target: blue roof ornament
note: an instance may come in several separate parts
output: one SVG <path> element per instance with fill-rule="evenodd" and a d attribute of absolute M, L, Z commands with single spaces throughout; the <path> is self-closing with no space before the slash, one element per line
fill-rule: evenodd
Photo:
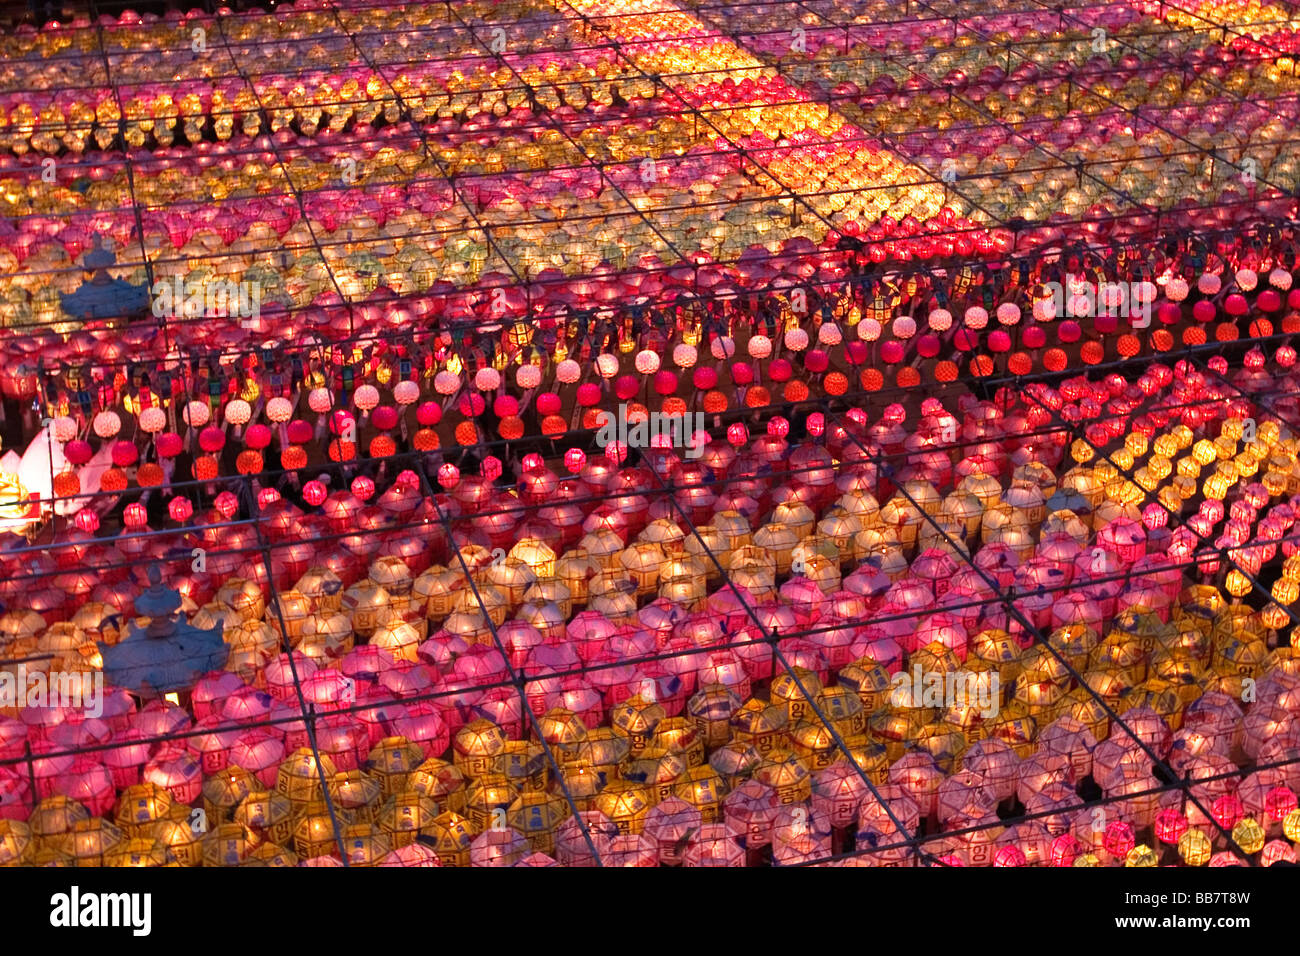
<path fill-rule="evenodd" d="M 72 318 L 86 320 L 120 318 L 127 318 L 149 312 L 151 302 L 148 288 L 144 285 L 136 285 L 110 276 L 107 270 L 117 262 L 112 251 L 104 247 L 100 237 L 96 235 L 93 247 L 83 255 L 83 269 L 93 274 L 72 294 L 60 294 L 62 309 Z"/>
<path fill-rule="evenodd" d="M 100 644 L 105 679 L 146 699 L 189 690 L 205 672 L 224 668 L 231 648 L 223 640 L 223 626 L 219 623 L 208 629 L 192 628 L 178 612 L 183 604 L 179 591 L 163 586 L 161 572 L 157 565 L 151 565 L 148 571 L 150 587 L 137 597 L 134 603 L 136 614 L 150 619 L 144 628 L 132 621 L 127 637 L 114 646 Z"/>

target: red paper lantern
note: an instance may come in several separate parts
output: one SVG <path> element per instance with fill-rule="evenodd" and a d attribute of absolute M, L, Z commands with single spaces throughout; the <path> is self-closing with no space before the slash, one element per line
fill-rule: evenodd
<path fill-rule="evenodd" d="M 350 490 L 355 497 L 364 502 L 369 500 L 375 494 L 376 488 L 373 480 L 366 476 L 359 476 L 351 482 Z"/>
<path fill-rule="evenodd" d="M 313 431 L 310 424 L 300 419 L 295 419 L 287 424 L 286 429 L 286 437 L 291 444 L 298 445 L 305 444 L 311 440 L 313 435 Z"/>
<path fill-rule="evenodd" d="M 638 392 L 640 388 L 640 382 L 636 377 L 629 375 L 622 375 L 614 380 L 613 387 L 615 394 L 620 400 L 625 401 L 634 397 Z"/>
<path fill-rule="evenodd" d="M 328 454 L 331 460 L 337 462 L 353 460 L 356 456 L 356 443 L 348 441 L 343 441 L 335 439 L 330 441 L 328 447 Z"/>
<path fill-rule="evenodd" d="M 244 442 L 247 448 L 257 450 L 265 449 L 270 443 L 273 437 L 270 427 L 259 423 L 248 427 L 244 434 Z"/>
<path fill-rule="evenodd" d="M 130 467 L 138 461 L 139 455 L 138 450 L 132 442 L 126 441 L 119 441 L 114 445 L 111 453 L 112 461 L 117 467 L 124 468 Z"/>
<path fill-rule="evenodd" d="M 156 451 L 161 458 L 169 459 L 178 456 L 183 449 L 183 441 L 180 435 L 173 432 L 166 432 L 157 436 L 154 443 Z"/>
<path fill-rule="evenodd" d="M 457 403 L 458 410 L 467 417 L 476 417 L 482 415 L 486 410 L 486 401 L 481 393 L 475 392 L 471 393 L 463 393 Z"/>
<path fill-rule="evenodd" d="M 205 452 L 212 454 L 218 452 L 224 447 L 226 440 L 225 432 L 218 426 L 207 426 L 199 432 L 199 446 Z"/>
<path fill-rule="evenodd" d="M 657 394 L 662 395 L 670 395 L 676 391 L 678 383 L 677 375 L 671 371 L 662 369 L 654 375 L 654 389 Z"/>
<path fill-rule="evenodd" d="M 236 459 L 236 467 L 240 474 L 253 475 L 260 473 L 263 469 L 263 457 L 258 451 L 246 450 L 239 453 Z"/>
<path fill-rule="evenodd" d="M 148 517 L 147 510 L 143 505 L 138 503 L 133 503 L 125 507 L 123 514 L 123 521 L 126 527 L 134 530 L 146 526 Z"/>
<path fill-rule="evenodd" d="M 303 489 L 304 500 L 311 506 L 316 507 L 320 506 L 326 500 L 327 494 L 326 487 L 321 482 L 313 480 L 304 484 Z"/>
<path fill-rule="evenodd" d="M 74 465 L 82 465 L 88 462 L 93 456 L 93 450 L 89 443 L 79 439 L 68 442 L 64 449 L 65 458 Z"/>

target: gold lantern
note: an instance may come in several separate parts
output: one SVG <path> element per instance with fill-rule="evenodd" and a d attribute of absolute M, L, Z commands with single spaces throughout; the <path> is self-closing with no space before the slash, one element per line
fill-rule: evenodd
<path fill-rule="evenodd" d="M 771 750 L 754 771 L 754 779 L 773 788 L 782 804 L 793 804 L 809 800 L 811 796 L 812 777 L 806 765 L 793 751 L 782 749 Z"/>
<path fill-rule="evenodd" d="M 342 828 L 341 836 L 348 864 L 352 866 L 374 866 L 394 848 L 387 835 L 373 823 L 354 823 Z"/>
<path fill-rule="evenodd" d="M 258 836 L 258 843 L 268 841 L 281 845 L 289 842 L 292 837 L 294 811 L 292 802 L 282 794 L 266 791 L 258 791 L 248 795 L 236 809 L 233 815 L 233 821 Z"/>
<path fill-rule="evenodd" d="M 18 866 L 28 864 L 36 850 L 36 845 L 29 827 L 25 822 L 9 819 L 0 819 L 0 866 Z"/>
<path fill-rule="evenodd" d="M 388 797 L 407 789 L 408 775 L 424 761 L 424 755 L 420 748 L 402 736 L 386 737 L 372 747 L 367 760 L 369 771 L 380 783 L 384 796 Z M 328 758 L 322 756 L 322 766 Z"/>
<path fill-rule="evenodd" d="M 507 819 L 510 827 L 524 835 L 533 851 L 553 855 L 555 851 L 555 831 L 569 815 L 568 805 L 561 797 L 541 791 L 530 791 L 519 795 L 511 804 L 507 811 Z"/>
<path fill-rule="evenodd" d="M 496 772 L 497 757 L 503 752 L 507 737 L 500 727 L 485 718 L 479 718 L 463 726 L 456 734 L 453 740 L 453 757 L 456 767 L 469 778 L 476 778 Z"/>
<path fill-rule="evenodd" d="M 242 862 L 262 841 L 248 829 L 236 823 L 221 823 L 204 835 L 201 841 L 203 866 L 208 867 L 236 866 Z"/>
<path fill-rule="evenodd" d="M 435 623 L 441 622 L 452 612 L 457 586 L 463 587 L 467 583 L 464 575 L 435 564 L 417 576 L 412 588 L 412 594 L 417 602 L 423 602 L 426 618 Z"/>
<path fill-rule="evenodd" d="M 538 743 L 531 741 L 507 740 L 495 760 L 495 772 L 504 776 L 514 785 L 523 790 L 543 790 L 548 785 L 550 765 L 544 748 Z"/>
<path fill-rule="evenodd" d="M 554 576 L 557 557 L 554 550 L 544 542 L 537 538 L 529 537 L 521 540 L 510 550 L 509 557 L 517 559 L 527 566 L 535 578 L 542 578 Z"/>
<path fill-rule="evenodd" d="M 354 647 L 354 637 L 349 616 L 343 613 L 314 613 L 302 622 L 301 638 L 296 648 L 320 666 L 328 666 L 342 657 Z"/>
<path fill-rule="evenodd" d="M 124 841 L 105 856 L 105 865 L 111 867 L 160 867 L 168 864 L 168 850 L 166 846 L 151 838 L 134 838 Z"/>
<path fill-rule="evenodd" d="M 839 757 L 838 746 L 828 725 L 814 717 L 793 722 L 788 732 L 790 744 L 796 754 L 807 768 L 813 772 L 824 769 L 832 764 Z"/>
<path fill-rule="evenodd" d="M 435 850 L 439 858 L 445 865 L 457 867 L 468 867 L 470 862 L 470 847 L 478 832 L 471 820 L 453 811 L 445 811 L 434 819 L 431 829 Z"/>
<path fill-rule="evenodd" d="M 785 708 L 788 722 L 792 724 L 810 717 L 812 713 L 810 702 L 823 688 L 822 683 L 817 674 L 805 668 L 795 666 L 790 671 L 779 674 L 772 680 L 770 690 L 770 700 L 772 704 Z"/>
<path fill-rule="evenodd" d="M 594 798 L 593 807 L 604 814 L 615 824 L 621 834 L 639 834 L 643 828 L 646 816 L 655 803 L 653 791 L 644 784 L 626 780 L 613 780 Z"/>
<path fill-rule="evenodd" d="M 659 518 L 649 523 L 639 536 L 639 541 L 649 543 L 656 546 L 665 556 L 682 553 L 684 549 L 685 533 L 678 525 L 666 518 Z"/>
<path fill-rule="evenodd" d="M 711 583 L 716 583 L 721 580 L 722 571 L 729 567 L 732 549 L 732 539 L 717 527 L 713 525 L 697 526 L 698 535 L 692 535 L 685 538 L 684 553 L 700 560 L 701 569 L 707 581 Z M 717 558 L 716 563 L 709 557 L 710 553 Z"/>
<path fill-rule="evenodd" d="M 733 734 L 737 740 L 753 747 L 763 757 L 777 749 L 784 743 L 786 728 L 789 722 L 789 711 L 787 705 L 750 698 L 731 718 Z"/>
<path fill-rule="evenodd" d="M 619 563 L 631 577 L 636 586 L 638 596 L 644 597 L 654 592 L 658 582 L 660 568 L 668 558 L 658 543 L 650 541 L 641 541 L 622 551 L 619 557 Z"/>
<path fill-rule="evenodd" d="M 285 635 L 291 647 L 295 648 L 299 645 L 306 622 L 314 613 L 309 599 L 303 593 L 292 590 L 279 593 L 278 602 L 284 625 Z"/>
<path fill-rule="evenodd" d="M 205 779 L 202 788 L 204 811 L 210 824 L 232 821 L 234 808 L 250 793 L 260 788 L 260 784 L 252 774 L 237 766 L 231 765 L 219 772 Z"/>
<path fill-rule="evenodd" d="M 651 747 L 681 756 L 688 767 L 702 766 L 705 762 L 705 750 L 703 737 L 691 719 L 683 716 L 665 718 L 657 724 Z"/>
<path fill-rule="evenodd" d="M 429 758 L 408 775 L 407 785 L 410 791 L 433 799 L 439 806 L 462 813 L 465 808 L 467 782 L 461 770 L 452 763 L 436 758 Z"/>
<path fill-rule="evenodd" d="M 793 551 L 800 539 L 793 529 L 779 522 L 769 522 L 757 530 L 753 535 L 754 547 L 764 551 L 775 559 L 775 570 L 778 575 L 786 575 L 790 573 L 793 559 Z"/>
<path fill-rule="evenodd" d="M 308 748 L 299 748 L 279 765 L 275 789 L 297 806 L 324 800 L 322 777 L 331 778 L 337 771 L 331 759 L 322 754 L 318 762 L 314 753 Z"/>
<path fill-rule="evenodd" d="M 523 596 L 524 602 L 541 605 L 552 604 L 558 608 L 561 616 L 567 620 L 573 615 L 574 605 L 572 593 L 566 584 L 557 576 L 537 579 L 525 592 Z"/>
<path fill-rule="evenodd" d="M 614 708 L 610 718 L 611 726 L 615 732 L 627 738 L 630 750 L 634 754 L 638 754 L 647 747 L 659 723 L 666 715 L 663 706 L 653 700 L 648 700 L 639 695 L 635 695 Z"/>
<path fill-rule="evenodd" d="M 390 606 L 390 597 L 384 588 L 367 579 L 353 585 L 344 592 L 342 603 L 345 611 L 350 614 L 353 630 L 362 637 L 369 638 L 381 624 L 385 623 L 392 612 Z"/>
<path fill-rule="evenodd" d="M 653 789 L 656 802 L 671 796 L 677 783 L 685 777 L 689 769 L 684 755 L 653 747 L 647 747 L 638 755 L 633 755 L 620 767 L 619 776 L 623 779 L 643 783 Z"/>
<path fill-rule="evenodd" d="M 70 853 L 72 848 L 71 829 L 78 822 L 91 819 L 89 811 L 80 804 L 63 795 L 56 795 L 40 800 L 33 809 L 26 823 L 34 837 L 44 846 L 51 847 L 65 853 Z"/>
<path fill-rule="evenodd" d="M 304 595 L 316 610 L 318 614 L 334 614 L 343 609 L 343 582 L 336 573 L 324 567 L 311 567 L 294 586 L 294 591 Z"/>
<path fill-rule="evenodd" d="M 123 790 L 117 806 L 116 821 L 128 838 L 138 839 L 151 838 L 156 825 L 169 816 L 173 803 L 171 795 L 167 790 L 155 784 L 148 782 L 134 785 Z"/>
<path fill-rule="evenodd" d="M 854 737 L 865 733 L 867 715 L 860 696 L 852 687 L 838 685 L 822 689 L 816 695 L 817 709 L 825 715 L 837 732 L 843 737 Z"/>
<path fill-rule="evenodd" d="M 502 829 L 506 824 L 509 807 L 519 795 L 519 789 L 503 775 L 492 773 L 479 776 L 472 779 L 469 786 L 466 799 L 467 815 L 479 832 L 491 829 Z"/>
<path fill-rule="evenodd" d="M 687 770 L 684 778 L 674 787 L 673 794 L 699 811 L 703 823 L 719 822 L 722 818 L 723 802 L 729 790 L 727 781 L 717 769 L 707 764 Z"/>
<path fill-rule="evenodd" d="M 596 574 L 601 566 L 584 548 L 579 547 L 570 550 L 557 560 L 555 574 L 568 590 L 575 607 L 585 606 L 588 599 L 588 583 Z"/>
<path fill-rule="evenodd" d="M 240 578 L 228 578 L 216 594 L 215 601 L 230 607 L 235 610 L 243 621 L 257 621 L 264 617 L 266 606 L 265 599 L 261 590 L 254 582 Z"/>
<path fill-rule="evenodd" d="M 418 662 L 418 649 L 423 637 L 415 627 L 399 618 L 393 618 L 375 628 L 370 638 L 369 644 L 380 648 L 388 654 L 396 661 Z"/>
<path fill-rule="evenodd" d="M 178 865 L 185 867 L 194 867 L 202 864 L 202 834 L 191 820 L 188 807 L 173 807 L 173 812 L 167 819 L 160 821 L 155 827 L 152 838 L 165 848 Z"/>
<path fill-rule="evenodd" d="M 535 547 L 546 548 L 552 555 L 550 566 L 554 565 L 553 553 L 545 544 L 538 542 L 534 545 L 521 542 L 503 561 L 493 563 L 479 573 L 481 580 L 501 594 L 507 610 L 517 608 L 524 600 L 526 592 L 537 581 L 537 573 L 530 564 L 516 553 L 523 547 L 523 551 L 531 556 Z M 464 601 L 476 600 L 465 594 Z M 536 539 L 525 539 L 530 543 Z"/>
<path fill-rule="evenodd" d="M 837 676 L 838 685 L 847 687 L 855 691 L 861 701 L 864 714 L 869 718 L 887 706 L 892 685 L 889 673 L 884 666 L 869 657 L 863 657 L 841 668 Z"/>
<path fill-rule="evenodd" d="M 436 803 L 430 798 L 411 791 L 407 791 L 389 797 L 379 810 L 374 821 L 383 832 L 393 848 L 398 849 L 412 844 L 420 836 L 432 836 L 433 823 L 439 812 Z"/>
<path fill-rule="evenodd" d="M 328 791 L 332 802 L 343 809 L 357 822 L 373 822 L 383 804 L 384 797 L 382 784 L 376 777 L 362 770 L 356 769 L 336 772 L 329 780 Z"/>

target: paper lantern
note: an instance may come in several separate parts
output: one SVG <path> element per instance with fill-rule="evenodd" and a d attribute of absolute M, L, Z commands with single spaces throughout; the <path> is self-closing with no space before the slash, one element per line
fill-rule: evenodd
<path fill-rule="evenodd" d="M 226 406 L 223 413 L 225 421 L 236 426 L 242 426 L 248 423 L 251 417 L 251 405 L 242 399 L 232 399 Z"/>
<path fill-rule="evenodd" d="M 516 383 L 521 389 L 528 390 L 535 389 L 541 384 L 542 376 L 541 370 L 536 366 L 530 364 L 528 365 L 522 365 L 516 372 Z"/>
<path fill-rule="evenodd" d="M 96 415 L 93 424 L 94 432 L 102 439 L 113 439 L 121 430 L 121 420 L 116 413 L 109 411 L 103 411 Z"/>

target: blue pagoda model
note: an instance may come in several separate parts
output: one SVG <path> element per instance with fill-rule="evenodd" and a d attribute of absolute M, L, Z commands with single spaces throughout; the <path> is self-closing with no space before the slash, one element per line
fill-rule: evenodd
<path fill-rule="evenodd" d="M 190 626 L 178 612 L 183 601 L 179 592 L 162 586 L 160 569 L 154 564 L 148 571 L 151 586 L 135 600 L 136 615 L 149 618 L 149 622 L 143 629 L 133 622 L 126 637 L 114 646 L 101 645 L 105 679 L 144 698 L 151 698 L 188 691 L 203 673 L 224 668 L 230 649 L 223 639 L 221 623 L 205 630 Z"/>
<path fill-rule="evenodd" d="M 83 257 L 83 268 L 92 275 L 73 293 L 60 295 L 63 310 L 74 319 L 87 320 L 121 318 L 128 318 L 149 312 L 150 307 L 149 289 L 142 285 L 136 285 L 113 277 L 106 271 L 117 262 L 114 254 L 103 247 L 97 235 L 94 246 Z"/>

